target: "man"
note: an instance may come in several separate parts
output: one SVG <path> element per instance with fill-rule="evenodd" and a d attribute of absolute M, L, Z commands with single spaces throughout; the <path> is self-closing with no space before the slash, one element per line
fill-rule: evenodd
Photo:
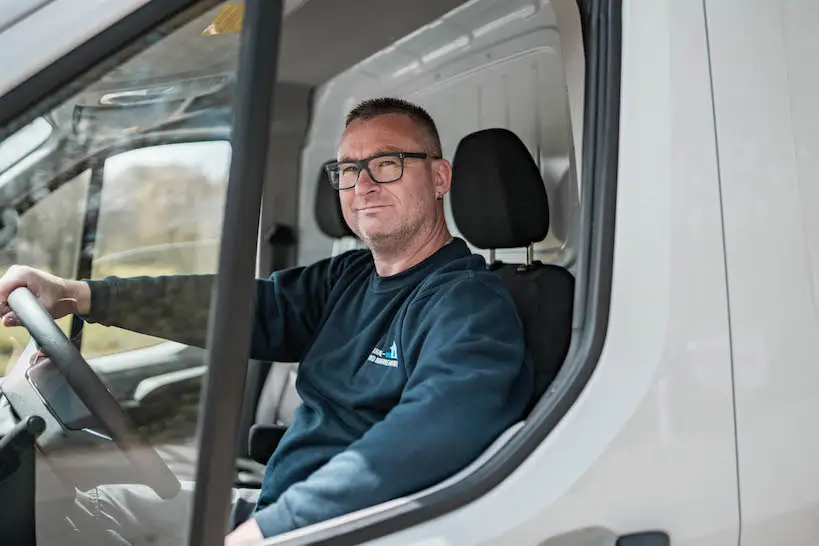
<path fill-rule="evenodd" d="M 348 114 L 336 162 L 327 167 L 332 184 L 339 192 L 344 219 L 368 248 L 276 273 L 269 279 L 257 281 L 257 299 L 251 357 L 271 361 L 300 361 L 298 389 L 303 402 L 267 466 L 262 487 L 250 517 L 227 537 L 228 543 L 271 536 L 409 494 L 438 482 L 470 463 L 506 428 L 521 418 L 533 390 L 533 368 L 524 346 L 523 330 L 512 301 L 500 279 L 487 271 L 482 257 L 471 254 L 463 240 L 452 238 L 446 225 L 442 197 L 451 189 L 452 165 L 443 158 L 436 125 L 424 110 L 404 101 L 389 98 L 365 101 Z M 13 268 L 0 282 L 0 298 L 4 303 L 12 289 L 28 285 L 55 317 L 74 312 L 85 319 L 202 346 L 212 276 L 195 276 L 67 281 L 25 268 Z M 122 487 L 103 491 L 83 506 L 92 514 L 102 502 L 106 520 L 139 519 L 130 508 L 135 504 Z M 9 327 L 19 322 L 2 303 L 3 323 Z M 151 519 L 173 510 L 148 510 Z"/>

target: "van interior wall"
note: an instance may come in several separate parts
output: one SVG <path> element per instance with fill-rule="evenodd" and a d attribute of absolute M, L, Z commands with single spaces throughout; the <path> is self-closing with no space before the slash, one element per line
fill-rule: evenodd
<path fill-rule="evenodd" d="M 333 242 L 318 230 L 312 209 L 317 174 L 323 162 L 335 157 L 345 115 L 358 101 L 377 96 L 397 96 L 413 101 L 428 109 L 438 125 L 445 157 L 451 160 L 459 140 L 471 132 L 492 127 L 502 127 L 513 131 L 521 138 L 540 167 L 550 200 L 551 228 L 547 238 L 535 246 L 535 258 L 571 268 L 577 239 L 578 189 L 573 170 L 574 161 L 571 124 L 561 49 L 554 10 L 548 1 L 510 0 L 502 3 L 489 0 L 472 0 L 333 78 L 317 89 L 313 105 L 313 119 L 302 157 L 301 168 L 298 263 L 306 264 L 328 256 Z M 513 262 L 523 262 L 524 249 L 497 251 L 497 259 Z M 459 235 L 446 199 L 447 220 L 454 235 Z"/>

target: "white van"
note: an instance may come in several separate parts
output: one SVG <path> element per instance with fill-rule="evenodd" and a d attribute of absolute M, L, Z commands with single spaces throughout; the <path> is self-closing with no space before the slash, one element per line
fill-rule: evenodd
<path fill-rule="evenodd" d="M 234 317 L 228 328 L 213 322 L 206 349 L 73 319 L 58 322 L 66 338 L 47 323 L 27 328 L 49 358 L 37 360 L 25 329 L 0 330 L 0 524 L 0 543 L 45 546 L 65 543 L 49 526 L 76 488 L 127 481 L 151 484 L 160 496 L 172 497 L 181 479 L 197 481 L 188 544 L 223 544 L 230 484 L 257 487 L 263 462 L 298 404 L 298 362 L 247 362 L 249 279 L 360 246 L 339 215 L 336 195 L 321 176 L 323 163 L 334 158 L 346 112 L 361 99 L 379 96 L 405 97 L 429 110 L 441 131 L 445 157 L 458 165 L 459 144 L 481 130 L 504 129 L 519 137 L 541 177 L 550 232 L 526 248 L 483 248 L 465 227 L 458 196 L 447 197 L 448 224 L 500 274 L 558 271 L 570 288 L 535 290 L 522 300 L 532 342 L 556 349 L 558 361 L 537 405 L 469 467 L 428 490 L 269 539 L 264 544 L 636 546 L 811 546 L 819 544 L 819 401 L 819 183 L 819 113 L 819 4 L 814 0 L 435 0 L 248 0 L 244 3 L 209 0 L 31 0 L 0 3 L 0 271 L 20 262 L 70 278 L 219 272 L 210 313 Z M 498 216 L 518 178 L 499 171 L 505 185 L 476 206 Z M 522 210 L 514 206 L 504 213 L 511 223 Z"/>

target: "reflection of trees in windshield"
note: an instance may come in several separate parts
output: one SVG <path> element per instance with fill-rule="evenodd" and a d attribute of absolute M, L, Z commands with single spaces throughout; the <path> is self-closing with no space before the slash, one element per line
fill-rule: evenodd
<path fill-rule="evenodd" d="M 191 242 L 217 239 L 221 231 L 222 209 L 225 187 L 222 179 L 219 184 L 199 171 L 186 165 L 150 166 L 139 165 L 126 169 L 114 179 L 106 181 L 103 192 L 102 205 L 95 256 L 104 257 L 114 253 L 171 243 Z M 173 263 L 166 263 L 174 270 L 184 270 L 184 263 L 179 263 L 177 268 Z"/>
<path fill-rule="evenodd" d="M 22 264 L 44 269 L 57 275 L 71 277 L 75 274 L 86 201 L 86 195 L 90 178 L 90 172 L 86 171 L 45 197 L 22 215 L 16 235 L 9 245 L 0 251 L 0 266 L 3 272 L 11 265 Z"/>
<path fill-rule="evenodd" d="M 94 252 L 93 277 L 215 272 L 231 148 L 227 142 L 203 142 L 157 146 L 119 154 L 106 161 L 103 189 L 99 201 L 99 217 Z M 62 277 L 76 278 L 90 176 L 90 172 L 86 172 L 47 195 L 23 215 L 17 235 L 10 245 L 0 251 L 0 275 L 12 264 L 23 264 L 46 270 Z M 155 344 L 160 340 L 114 328 L 86 325 L 82 352 L 87 358 L 130 350 Z M 28 341 L 28 334 L 22 328 L 0 329 L 0 377 L 14 347 L 24 346 Z M 64 319 L 60 322 L 66 332 L 70 321 Z"/>
<path fill-rule="evenodd" d="M 90 179 L 90 172 L 86 171 L 45 197 L 22 215 L 15 237 L 8 246 L 0 249 L 0 275 L 12 265 L 18 264 L 27 265 L 48 271 L 58 276 L 74 278 L 76 272 L 85 208 L 87 191 Z M 3 375 L 14 349 L 20 350 L 29 342 L 29 336 L 23 328 L 15 328 L 9 329 L 0 327 L 0 375 Z M 68 332 L 69 320 L 64 318 L 58 322 L 63 329 Z"/>
<path fill-rule="evenodd" d="M 108 275 L 127 276 L 187 273 L 213 273 L 216 269 L 231 146 L 226 142 L 197 142 L 191 143 L 160 145 L 119 154 L 106 161 L 92 277 L 98 278 Z M 117 353 L 158 344 L 163 340 L 123 330 L 90 324 L 85 327 L 83 353 L 87 358 Z"/>

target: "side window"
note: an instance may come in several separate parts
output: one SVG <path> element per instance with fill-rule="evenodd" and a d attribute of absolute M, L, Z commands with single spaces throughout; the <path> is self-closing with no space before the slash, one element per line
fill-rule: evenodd
<path fill-rule="evenodd" d="M 91 278 L 99 279 L 108 276 L 130 277 L 148 275 L 215 273 L 218 265 L 218 245 L 231 156 L 231 145 L 224 140 L 160 145 L 137 149 L 111 156 L 105 163 Z M 155 346 L 164 340 L 116 328 L 87 323 L 83 332 L 82 352 L 87 359 Z"/>
<path fill-rule="evenodd" d="M 75 278 L 83 228 L 87 193 L 91 176 L 91 170 L 87 170 L 46 196 L 22 214 L 14 236 L 6 246 L 0 249 L 0 276 L 10 267 L 15 264 L 25 264 L 67 278 Z M 22 349 L 29 341 L 28 331 L 22 328 L 0 328 L 0 376 L 4 375 L 7 363 L 11 362 L 13 353 Z M 70 330 L 70 316 L 57 321 L 65 333 Z"/>

